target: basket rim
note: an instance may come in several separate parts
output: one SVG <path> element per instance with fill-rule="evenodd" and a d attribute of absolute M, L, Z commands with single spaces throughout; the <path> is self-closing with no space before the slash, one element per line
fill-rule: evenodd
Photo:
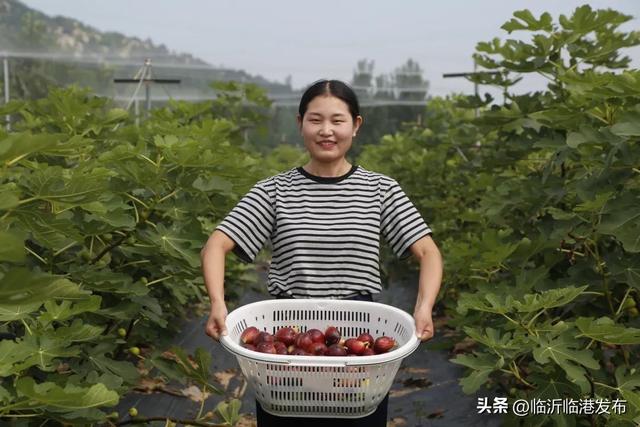
<path fill-rule="evenodd" d="M 392 362 L 406 357 L 415 351 L 421 342 L 413 332 L 407 342 L 390 352 L 376 355 L 355 357 L 349 356 L 316 356 L 282 355 L 261 353 L 244 348 L 234 341 L 227 334 L 221 337 L 220 342 L 225 349 L 237 356 L 259 362 L 297 366 L 356 366 L 377 365 Z M 275 305 L 279 307 L 307 305 L 322 306 L 357 305 L 368 306 L 375 305 L 389 311 L 393 311 L 407 321 L 413 322 L 413 318 L 405 311 L 393 306 L 377 302 L 346 300 L 320 299 L 274 299 L 255 302 L 238 307 L 228 314 L 225 323 L 229 330 L 228 319 L 240 313 L 261 305 Z"/>

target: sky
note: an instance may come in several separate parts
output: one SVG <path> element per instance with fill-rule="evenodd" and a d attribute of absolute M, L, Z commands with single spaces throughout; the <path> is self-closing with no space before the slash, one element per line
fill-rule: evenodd
<path fill-rule="evenodd" d="M 633 16 L 634 20 L 624 26 L 626 30 L 640 30 L 640 0 L 599 0 L 595 1 L 557 0 L 412 0 L 394 1 L 384 0 L 352 1 L 326 0 L 319 2 L 305 2 L 298 0 L 216 0 L 120 0 L 98 1 L 76 0 L 21 0 L 27 5 L 52 16 L 59 15 L 75 18 L 101 31 L 114 31 L 164 44 L 172 51 L 190 53 L 213 65 L 244 70 L 281 83 L 290 75 L 294 88 L 300 88 L 320 78 L 336 78 L 349 81 L 358 60 L 366 58 L 375 62 L 374 74 L 390 73 L 411 58 L 421 64 L 432 95 L 445 95 L 452 92 L 470 93 L 474 86 L 465 79 L 441 77 L 443 73 L 467 72 L 473 70 L 472 54 L 477 42 L 510 37 L 500 26 L 511 18 L 514 10 L 529 9 L 536 15 L 548 10 L 556 19 L 561 14 L 569 14 L 578 6 L 587 3 L 594 8 L 612 8 Z M 640 47 L 628 51 L 636 68 L 640 65 Z M 534 89 L 541 81 L 521 82 L 521 89 Z"/>

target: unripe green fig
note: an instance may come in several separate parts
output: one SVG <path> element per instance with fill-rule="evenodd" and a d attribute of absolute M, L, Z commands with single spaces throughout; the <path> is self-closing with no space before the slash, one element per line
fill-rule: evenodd
<path fill-rule="evenodd" d="M 511 233 L 512 232 L 508 229 L 500 229 L 498 232 L 498 236 L 502 238 L 509 236 Z"/>
<path fill-rule="evenodd" d="M 79 252 L 79 256 L 85 261 L 89 261 L 91 259 L 91 255 L 87 249 L 84 249 Z"/>

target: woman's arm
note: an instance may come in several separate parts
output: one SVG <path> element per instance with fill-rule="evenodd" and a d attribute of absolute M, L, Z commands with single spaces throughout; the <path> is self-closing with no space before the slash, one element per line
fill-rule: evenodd
<path fill-rule="evenodd" d="M 235 242 L 221 231 L 216 230 L 211 235 L 201 252 L 202 269 L 206 288 L 210 299 L 211 307 L 210 315 L 205 327 L 205 332 L 214 339 L 219 340 L 221 335 L 227 334 L 225 323 L 227 314 L 227 310 L 224 298 L 225 255 L 235 247 Z"/>
<path fill-rule="evenodd" d="M 425 236 L 420 239 L 410 246 L 410 250 L 420 263 L 419 284 L 419 288 L 414 313 L 414 317 L 416 325 L 416 334 L 423 342 L 432 338 L 435 332 L 432 317 L 432 309 L 435 303 L 440 287 L 443 271 L 442 257 L 438 248 L 430 236 Z"/>

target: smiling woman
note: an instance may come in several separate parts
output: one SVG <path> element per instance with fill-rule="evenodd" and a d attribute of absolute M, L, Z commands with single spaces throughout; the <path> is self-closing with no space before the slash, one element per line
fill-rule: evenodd
<path fill-rule="evenodd" d="M 268 276 L 268 292 L 276 298 L 320 298 L 373 300 L 372 296 L 382 291 L 379 269 L 379 244 L 382 236 L 400 259 L 413 254 L 420 263 L 420 281 L 414 316 L 417 336 L 423 340 L 431 339 L 434 331 L 431 313 L 440 285 L 442 274 L 442 262 L 439 251 L 430 236 L 432 231 L 394 179 L 349 163 L 345 157 L 363 121 L 356 96 L 351 88 L 337 80 L 322 80 L 310 86 L 301 99 L 298 118 L 299 129 L 311 159 L 304 167 L 295 168 L 258 182 L 217 227 L 202 251 L 203 274 L 211 302 L 211 312 L 205 332 L 216 340 L 225 333 L 226 306 L 224 300 L 224 258 L 230 250 L 247 262 L 252 262 L 267 240 L 271 240 L 272 258 Z M 302 422 L 311 426 L 338 425 L 377 427 L 386 426 L 387 398 L 372 415 L 357 419 L 321 419 L 276 417 L 263 411 L 257 401 L 258 426 L 297 426 Z"/>

